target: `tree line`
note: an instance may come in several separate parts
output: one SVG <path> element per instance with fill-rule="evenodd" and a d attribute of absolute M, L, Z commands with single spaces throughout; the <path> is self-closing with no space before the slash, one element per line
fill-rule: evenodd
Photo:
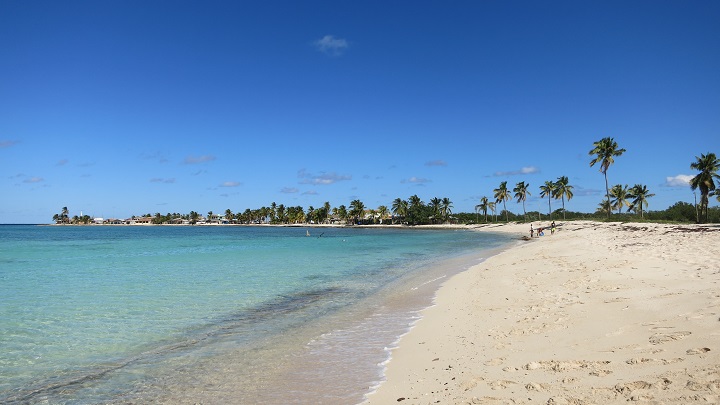
<path fill-rule="evenodd" d="M 505 202 L 514 198 L 518 204 L 522 204 L 523 221 L 542 219 L 541 212 L 527 212 L 525 204 L 527 197 L 531 196 L 530 183 L 519 181 L 511 191 L 506 181 L 502 181 L 493 192 L 494 201 L 483 195 L 472 213 L 452 213 L 453 204 L 449 198 L 433 198 L 427 203 L 415 194 L 405 200 L 396 197 L 390 208 L 384 205 L 374 208 L 367 208 L 361 200 L 356 199 L 345 205 L 333 207 L 326 201 L 322 207 L 287 206 L 273 202 L 268 206 L 235 213 L 229 208 L 221 216 L 209 210 L 207 219 L 194 210 L 187 214 L 174 213 L 146 215 L 139 218 L 151 218 L 151 223 L 162 224 L 180 220 L 193 224 L 208 220 L 242 224 L 268 223 L 272 224 L 327 223 L 341 222 L 348 224 L 374 224 L 383 223 L 415 225 L 450 223 L 478 223 L 482 212 L 484 221 L 488 223 L 488 211 L 498 220 L 498 209 L 501 202 L 503 209 L 499 214 L 506 222 L 520 220 L 518 216 L 508 210 Z M 695 205 L 679 202 L 663 211 L 647 211 L 648 199 L 655 196 L 645 185 L 638 183 L 631 187 L 621 184 L 610 186 L 607 172 L 617 158 L 627 151 L 619 147 L 613 138 L 607 137 L 594 143 L 588 155 L 593 156 L 589 167 L 597 165 L 605 180 L 606 196 L 599 204 L 596 213 L 575 213 L 565 210 L 565 202 L 573 199 L 573 188 L 567 176 L 560 176 L 554 181 L 547 180 L 539 188 L 539 197 L 548 199 L 547 219 L 551 219 L 562 214 L 563 219 L 586 218 L 596 219 L 601 213 L 607 219 L 613 218 L 619 220 L 633 218 L 630 214 L 640 215 L 640 219 L 704 222 L 720 222 L 720 214 L 718 208 L 709 208 L 709 200 L 713 195 L 720 203 L 720 191 L 714 181 L 720 181 L 720 161 L 714 153 L 703 154 L 690 164 L 690 168 L 701 172 L 690 180 L 690 189 L 700 191 L 700 203 Z M 53 216 L 55 223 L 89 224 L 94 220 L 89 215 L 69 217 L 68 207 L 63 207 L 60 213 Z M 552 199 L 561 200 L 562 208 L 552 211 Z M 627 206 L 626 213 L 621 211 Z"/>

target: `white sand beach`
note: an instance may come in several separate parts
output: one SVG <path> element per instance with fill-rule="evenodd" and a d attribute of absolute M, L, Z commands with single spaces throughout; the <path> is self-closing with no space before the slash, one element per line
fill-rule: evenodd
<path fill-rule="evenodd" d="M 524 243 L 498 254 L 447 281 L 436 295 L 436 305 L 424 311 L 422 318 L 394 350 L 386 374 L 388 379 L 365 401 L 370 404 L 599 404 L 632 402 L 662 404 L 720 403 L 720 226 L 602 223 L 582 221 L 559 223 L 558 231 Z M 529 236 L 529 224 L 484 227 L 480 229 Z M 534 222 L 535 228 L 549 224 Z"/>

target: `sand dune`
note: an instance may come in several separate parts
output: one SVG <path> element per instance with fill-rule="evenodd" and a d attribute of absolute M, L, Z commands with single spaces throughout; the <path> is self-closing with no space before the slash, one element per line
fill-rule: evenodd
<path fill-rule="evenodd" d="M 436 305 L 424 311 L 424 316 L 393 353 L 386 373 L 387 381 L 366 400 L 370 404 L 597 404 L 634 402 L 663 404 L 720 403 L 720 226 L 601 223 L 583 221 L 560 224 L 558 232 L 522 243 L 450 279 L 437 294 Z M 529 235 L 529 224 L 483 227 L 489 231 Z"/>

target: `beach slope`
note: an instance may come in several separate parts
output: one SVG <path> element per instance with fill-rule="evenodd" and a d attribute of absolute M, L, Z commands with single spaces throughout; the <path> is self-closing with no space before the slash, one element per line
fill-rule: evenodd
<path fill-rule="evenodd" d="M 386 370 L 387 381 L 367 397 L 367 404 L 594 404 L 635 402 L 663 404 L 720 403 L 720 228 L 714 226 L 602 223 L 581 221 L 562 223 L 557 232 L 521 243 L 450 279 L 438 292 L 434 306 L 425 310 L 422 318 L 408 335 L 403 337 Z M 529 235 L 529 224 L 483 228 L 489 231 L 512 232 L 520 236 Z"/>

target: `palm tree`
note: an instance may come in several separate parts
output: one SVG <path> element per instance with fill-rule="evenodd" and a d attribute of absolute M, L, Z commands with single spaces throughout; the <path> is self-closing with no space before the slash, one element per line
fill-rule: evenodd
<path fill-rule="evenodd" d="M 233 218 L 234 218 L 234 214 L 233 213 L 230 209 L 226 209 L 225 214 L 225 218 L 228 222 L 232 222 Z"/>
<path fill-rule="evenodd" d="M 555 185 L 554 193 L 553 198 L 562 198 L 563 214 L 563 220 L 565 220 L 565 207 L 564 205 L 565 197 L 567 197 L 568 201 L 572 199 L 573 195 L 572 191 L 573 187 L 568 184 L 569 182 L 568 177 L 564 176 L 559 177 Z"/>
<path fill-rule="evenodd" d="M 329 202 L 325 202 L 323 206 L 324 214 L 323 222 L 326 222 L 331 210 L 331 206 Z"/>
<path fill-rule="evenodd" d="M 628 187 L 626 184 L 625 186 L 618 184 L 613 186 L 610 193 L 614 198 L 611 203 L 611 208 L 618 209 L 618 213 L 622 213 L 622 206 L 629 206 L 628 199 L 630 197 Z"/>
<path fill-rule="evenodd" d="M 444 197 L 441 201 L 441 214 L 445 222 L 448 222 L 449 218 L 452 213 L 451 209 L 453 207 L 452 203 L 450 199 L 446 197 Z"/>
<path fill-rule="evenodd" d="M 388 214 L 388 207 L 383 205 L 380 205 L 377 209 L 377 213 L 379 214 L 382 224 L 382 220 L 387 218 Z"/>
<path fill-rule="evenodd" d="M 400 198 L 396 198 L 392 204 L 391 210 L 396 217 L 405 218 L 408 214 L 408 202 Z"/>
<path fill-rule="evenodd" d="M 547 196 L 548 198 L 549 212 L 549 217 L 553 216 L 552 215 L 551 202 L 551 197 L 554 195 L 555 191 L 556 185 L 554 182 L 550 181 L 545 181 L 545 184 L 541 186 L 540 187 L 541 192 L 540 197 L 543 197 Z"/>
<path fill-rule="evenodd" d="M 412 195 L 414 196 L 409 197 L 408 204 L 409 202 L 408 211 L 408 216 L 413 225 L 417 224 L 420 221 L 422 212 L 425 206 L 424 202 L 416 195 Z"/>
<path fill-rule="evenodd" d="M 495 222 L 497 222 L 496 204 L 495 202 L 488 202 L 488 207 L 492 212 L 495 217 Z"/>
<path fill-rule="evenodd" d="M 441 201 L 439 198 L 435 197 L 435 198 L 431 199 L 429 205 L 432 211 L 433 219 L 437 219 L 440 215 Z"/>
<path fill-rule="evenodd" d="M 523 181 L 516 184 L 516 186 L 513 190 L 515 193 L 514 197 L 517 198 L 518 203 L 522 202 L 525 219 L 527 222 L 527 215 L 525 207 L 525 203 L 527 196 L 529 196 L 532 194 L 528 190 L 529 185 Z"/>
<path fill-rule="evenodd" d="M 355 222 L 359 224 L 359 219 L 364 216 L 365 207 L 363 203 L 358 199 L 351 201 L 350 205 L 351 211 L 350 209 L 349 215 L 355 219 Z"/>
<path fill-rule="evenodd" d="M 608 212 L 611 208 L 610 202 L 608 200 L 604 199 L 599 204 L 596 212 Z"/>
<path fill-rule="evenodd" d="M 633 200 L 630 205 L 629 210 L 633 210 L 639 207 L 641 218 L 644 218 L 643 211 L 643 206 L 647 207 L 648 205 L 647 199 L 651 197 L 655 196 L 655 194 L 650 193 L 646 186 L 646 185 L 637 184 L 629 190 L 630 196 Z"/>
<path fill-rule="evenodd" d="M 627 150 L 623 149 L 618 149 L 618 145 L 611 137 L 606 137 L 594 143 L 594 148 L 589 151 L 589 155 L 595 155 L 595 157 L 590 163 L 591 167 L 600 162 L 600 172 L 604 174 L 606 186 L 606 193 L 608 204 L 608 206 L 611 206 L 610 201 L 610 193 L 608 184 L 607 171 L 614 162 L 614 157 L 622 155 Z M 609 219 L 611 212 L 609 208 L 607 212 Z"/>
<path fill-rule="evenodd" d="M 487 211 L 489 207 L 488 205 L 489 201 L 487 197 L 483 196 L 480 200 L 480 204 L 479 204 L 475 206 L 476 211 L 483 211 L 485 219 L 485 222 L 487 222 Z"/>
<path fill-rule="evenodd" d="M 493 190 L 494 192 L 494 198 L 496 198 L 496 202 L 502 201 L 504 210 L 506 214 L 506 222 L 509 222 L 508 212 L 506 208 L 506 201 L 511 198 L 509 191 L 507 188 L 507 181 L 503 181 L 505 182 L 501 182 L 499 188 Z"/>
<path fill-rule="evenodd" d="M 69 211 L 67 207 L 62 207 L 60 218 L 63 224 L 69 221 Z"/>
<path fill-rule="evenodd" d="M 714 180 L 720 180 L 720 175 L 717 173 L 720 168 L 720 162 L 714 153 L 709 153 L 706 155 L 702 153 L 700 157 L 696 157 L 696 161 L 690 165 L 691 169 L 701 171 L 690 182 L 692 190 L 700 189 L 701 195 L 700 210 L 700 214 L 705 213 L 705 220 L 707 223 L 708 217 L 708 197 L 716 188 Z"/>

